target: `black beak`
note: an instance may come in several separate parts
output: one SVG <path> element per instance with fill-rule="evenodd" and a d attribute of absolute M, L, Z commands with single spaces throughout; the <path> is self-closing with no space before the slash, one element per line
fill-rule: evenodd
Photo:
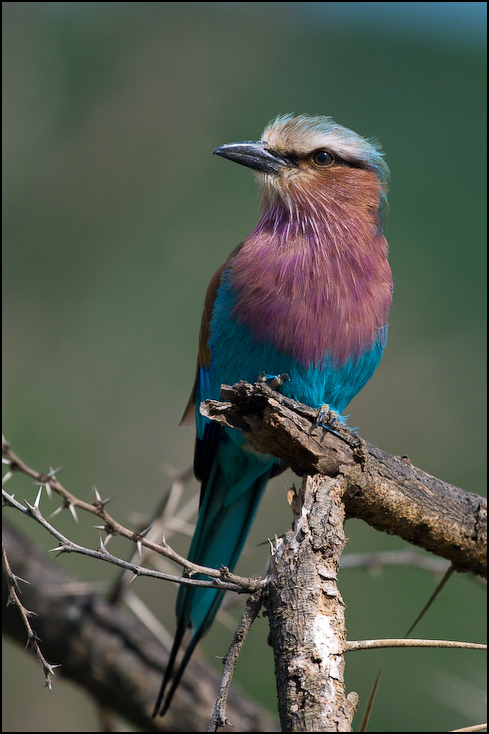
<path fill-rule="evenodd" d="M 214 154 L 221 156 L 261 172 L 275 174 L 278 172 L 290 162 L 268 149 L 264 143 L 260 141 L 245 141 L 236 143 L 222 145 L 215 150 Z"/>

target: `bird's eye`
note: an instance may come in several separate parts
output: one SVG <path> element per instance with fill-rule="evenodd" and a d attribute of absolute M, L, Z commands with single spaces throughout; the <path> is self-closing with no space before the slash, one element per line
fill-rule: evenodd
<path fill-rule="evenodd" d="M 323 150 L 319 150 L 314 153 L 312 157 L 313 162 L 319 167 L 326 167 L 330 166 L 334 162 L 334 158 L 332 154 L 327 151 Z"/>

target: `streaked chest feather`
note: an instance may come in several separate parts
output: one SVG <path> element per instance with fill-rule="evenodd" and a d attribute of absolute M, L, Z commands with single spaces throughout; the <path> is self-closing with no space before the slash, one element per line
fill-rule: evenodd
<path fill-rule="evenodd" d="M 387 260 L 387 244 L 375 217 L 345 216 L 344 206 L 340 212 L 331 207 L 324 219 L 303 218 L 296 224 L 271 212 L 264 214 L 257 227 L 245 241 L 228 273 L 228 285 L 235 298 L 229 317 L 250 329 L 256 341 L 265 341 L 280 352 L 292 355 L 306 367 L 331 361 L 339 366 L 373 348 L 377 332 L 386 324 L 391 300 L 392 288 L 391 272 Z"/>

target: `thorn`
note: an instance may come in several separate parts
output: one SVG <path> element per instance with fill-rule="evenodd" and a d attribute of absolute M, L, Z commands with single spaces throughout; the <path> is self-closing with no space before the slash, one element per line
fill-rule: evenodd
<path fill-rule="evenodd" d="M 29 585 L 30 585 L 30 582 L 17 575 L 13 574 L 12 576 L 14 584 L 20 594 L 21 590 L 18 584 L 19 580 L 20 581 Z"/>
<path fill-rule="evenodd" d="M 25 649 L 27 650 L 30 649 L 34 649 L 34 644 L 37 643 L 41 642 L 40 638 L 35 635 L 34 633 L 30 632 L 29 632 L 27 637 Z"/>
<path fill-rule="evenodd" d="M 113 499 L 112 497 L 102 500 L 102 498 L 95 484 L 93 486 L 92 484 L 92 489 L 95 495 L 95 499 L 92 504 L 98 508 L 103 508 L 107 504 Z"/>
<path fill-rule="evenodd" d="M 68 504 L 71 513 L 76 523 L 80 522 L 77 516 L 76 509 L 73 503 L 69 503 L 69 506 Z"/>
<path fill-rule="evenodd" d="M 37 495 L 34 505 L 35 508 L 38 509 L 42 493 L 42 487 L 41 487 Z"/>
<path fill-rule="evenodd" d="M 66 553 L 69 552 L 68 549 L 63 549 L 54 557 L 56 558 L 60 556 L 61 555 L 66 552 Z"/>
<path fill-rule="evenodd" d="M 50 519 L 61 513 L 65 507 L 64 504 L 61 504 L 60 506 L 49 515 L 48 519 Z"/>
<path fill-rule="evenodd" d="M 151 525 L 139 533 L 137 534 L 142 538 L 143 538 L 149 533 L 153 526 Z"/>
<path fill-rule="evenodd" d="M 52 490 L 51 486 L 49 482 L 46 482 L 44 485 L 49 500 L 51 500 L 52 496 Z"/>
<path fill-rule="evenodd" d="M 56 478 L 56 476 L 64 467 L 63 465 L 55 469 L 50 468 L 50 472 L 46 475 L 48 478 Z"/>
<path fill-rule="evenodd" d="M 144 556 L 143 555 L 142 550 L 142 545 L 141 540 L 138 539 L 137 542 L 137 546 L 140 557 Z"/>
<path fill-rule="evenodd" d="M 57 676 L 54 669 L 62 666 L 58 665 L 53 665 L 48 663 L 44 660 L 43 665 L 45 676 L 45 687 L 47 687 L 51 692 L 53 687 L 53 682 L 50 677 L 50 675 Z"/>
<path fill-rule="evenodd" d="M 54 552 L 61 551 L 61 553 L 64 549 L 64 546 L 63 544 L 48 550 L 48 552 Z"/>
<path fill-rule="evenodd" d="M 11 470 L 7 472 L 2 479 L 2 486 L 4 486 L 10 479 L 13 475 L 13 471 Z M 8 462 L 9 464 L 11 463 L 9 462 Z"/>
<path fill-rule="evenodd" d="M 27 507 L 31 512 L 32 513 L 37 514 L 39 511 L 35 506 L 31 505 L 28 501 L 24 499 L 25 504 Z"/>

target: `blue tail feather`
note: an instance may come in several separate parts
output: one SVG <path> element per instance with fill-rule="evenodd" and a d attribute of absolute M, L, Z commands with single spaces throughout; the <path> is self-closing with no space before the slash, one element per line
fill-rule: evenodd
<path fill-rule="evenodd" d="M 240 555 L 261 498 L 276 462 L 273 458 L 245 451 L 227 436 L 224 429 L 211 423 L 205 430 L 215 434 L 209 438 L 216 448 L 213 461 L 200 466 L 203 476 L 199 516 L 188 556 L 189 560 L 197 564 L 217 569 L 224 565 L 233 570 Z M 180 585 L 176 606 L 178 625 L 167 668 L 155 709 L 159 709 L 174 669 L 177 655 L 187 629 L 191 628 L 192 636 L 183 658 L 173 674 L 173 680 L 161 710 L 162 715 L 166 712 L 195 646 L 211 625 L 221 603 L 224 591 L 210 588 L 192 587 Z M 202 573 L 194 578 L 208 578 Z M 209 440 L 205 443 L 208 449 Z"/>

